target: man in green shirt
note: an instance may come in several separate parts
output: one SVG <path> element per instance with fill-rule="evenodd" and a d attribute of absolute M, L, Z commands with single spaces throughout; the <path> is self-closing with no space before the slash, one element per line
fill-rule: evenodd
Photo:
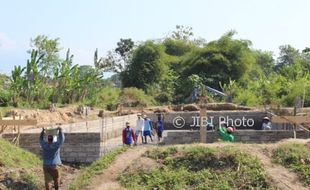
<path fill-rule="evenodd" d="M 219 132 L 222 140 L 225 141 L 233 142 L 234 141 L 234 137 L 232 133 L 234 132 L 234 129 L 231 127 L 226 127 L 228 128 L 222 127 L 220 124 L 219 127 Z"/>

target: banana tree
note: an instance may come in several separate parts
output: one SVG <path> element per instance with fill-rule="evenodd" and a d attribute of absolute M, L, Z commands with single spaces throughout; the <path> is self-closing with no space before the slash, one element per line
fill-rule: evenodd
<path fill-rule="evenodd" d="M 17 107 L 19 102 L 20 96 L 21 98 L 21 93 L 23 89 L 23 86 L 24 80 L 22 76 L 25 69 L 25 67 L 22 68 L 21 66 L 14 66 L 14 70 L 11 73 L 11 79 L 10 77 L 11 84 L 10 88 L 12 95 L 12 101 L 13 105 Z"/>
<path fill-rule="evenodd" d="M 26 98 L 29 104 L 33 104 L 34 99 L 38 99 L 41 97 L 38 97 L 38 96 L 40 92 L 39 91 L 43 89 L 40 87 L 44 87 L 40 78 L 40 73 L 38 67 L 38 65 L 43 56 L 44 55 L 42 55 L 38 57 L 38 51 L 34 50 L 31 51 L 31 56 L 30 61 L 28 58 L 27 62 L 26 71 L 24 79 L 24 84 L 23 84 L 26 96 Z"/>

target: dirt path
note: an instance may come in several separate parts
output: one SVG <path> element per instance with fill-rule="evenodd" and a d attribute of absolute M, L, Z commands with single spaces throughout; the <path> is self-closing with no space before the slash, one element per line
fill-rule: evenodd
<path fill-rule="evenodd" d="M 70 166 L 64 165 L 63 165 L 61 169 L 61 189 L 68 189 L 70 185 L 76 177 L 77 177 L 79 173 L 79 169 L 74 168 Z"/>
<path fill-rule="evenodd" d="M 243 147 L 239 146 L 239 148 L 243 149 L 253 155 L 257 157 L 261 162 L 262 163 L 270 181 L 273 186 L 281 190 L 308 190 L 308 188 L 304 187 L 302 183 L 300 183 L 299 179 L 296 173 L 292 172 L 286 168 L 280 165 L 272 163 L 270 156 L 271 158 L 271 156 L 269 151 L 267 151 L 266 146 L 254 145 L 244 145 Z"/>
<path fill-rule="evenodd" d="M 116 159 L 107 169 L 103 170 L 103 173 L 98 176 L 91 182 L 91 186 L 90 186 L 86 189 L 90 190 L 103 190 L 120 189 L 121 187 L 117 180 L 118 176 L 130 165 L 131 165 L 133 161 L 137 159 L 146 151 L 148 147 L 140 146 L 133 148 L 118 156 Z"/>

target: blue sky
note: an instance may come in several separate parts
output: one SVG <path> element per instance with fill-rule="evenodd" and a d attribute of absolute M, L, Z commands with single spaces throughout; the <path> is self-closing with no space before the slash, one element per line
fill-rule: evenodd
<path fill-rule="evenodd" d="M 92 64 L 94 51 L 97 47 L 101 56 L 105 55 L 107 51 L 115 47 L 120 38 L 131 38 L 135 41 L 143 41 L 147 39 L 161 38 L 167 36 L 178 25 L 192 26 L 195 37 L 201 37 L 209 41 L 217 39 L 224 33 L 232 29 L 238 32 L 237 38 L 250 39 L 253 43 L 253 48 L 271 51 L 277 54 L 279 45 L 290 44 L 300 50 L 310 46 L 310 0 L 304 0 L 176 0 L 57 0 L 50 1 L 44 0 L 0 0 L 0 73 L 9 73 L 15 65 L 25 65 L 27 59 L 30 39 L 40 34 L 47 35 L 52 38 L 60 37 L 63 57 L 66 49 L 70 48 L 74 56 L 74 62 L 78 64 Z"/>

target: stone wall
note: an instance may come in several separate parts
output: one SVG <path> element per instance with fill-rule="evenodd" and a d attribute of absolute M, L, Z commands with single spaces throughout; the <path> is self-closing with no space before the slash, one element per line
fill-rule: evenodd
<path fill-rule="evenodd" d="M 101 137 L 100 133 L 65 133 L 65 142 L 61 149 L 61 158 L 63 161 L 70 162 L 89 163 L 94 161 L 100 157 Z M 40 156 L 42 155 L 42 151 L 39 144 L 39 133 L 28 133 L 26 134 L 21 134 L 19 143 L 20 147 L 27 150 Z M 3 134 L 3 138 L 10 141 L 17 135 L 11 134 Z"/>
<path fill-rule="evenodd" d="M 61 127 L 62 127 L 64 132 L 67 133 L 84 133 L 88 132 L 93 133 L 101 133 L 102 137 L 101 137 L 103 141 L 104 141 L 121 136 L 122 130 L 125 126 L 125 124 L 127 121 L 131 123 L 131 126 L 135 126 L 136 121 L 137 117 L 134 113 L 130 115 L 113 117 L 108 117 L 101 119 L 97 120 L 93 120 L 82 122 L 73 123 L 67 124 L 62 124 Z M 24 133 L 40 133 L 41 131 L 41 127 L 40 129 L 36 128 L 38 129 L 33 129 L 25 131 L 22 132 Z M 48 127 L 50 126 L 45 126 Z"/>
<path fill-rule="evenodd" d="M 268 131 L 256 130 L 240 130 L 235 132 L 235 141 L 245 143 L 271 143 L 290 138 L 294 138 L 294 131 L 282 130 L 272 130 Z M 174 131 L 167 131 L 164 140 L 164 144 L 181 144 L 200 143 L 200 136 L 199 131 L 176 130 Z M 217 141 L 220 139 L 219 135 L 217 131 L 207 131 L 207 143 L 212 143 Z M 306 139 L 310 138 L 310 131 L 296 131 L 296 138 Z"/>
<path fill-rule="evenodd" d="M 61 126 L 65 134 L 65 142 L 61 149 L 61 160 L 68 162 L 75 162 L 88 163 L 94 161 L 107 152 L 107 147 L 105 147 L 105 142 L 110 139 L 117 138 L 117 143 L 119 141 L 121 144 L 121 139 L 122 129 L 124 128 L 127 121 L 131 123 L 132 126 L 134 126 L 137 118 L 135 114 L 130 115 L 115 117 L 109 117 L 99 120 L 83 122 L 69 124 L 65 124 Z M 39 145 L 39 135 L 42 129 L 34 129 L 25 131 L 20 135 L 19 146 L 29 151 L 38 155 L 41 155 L 41 149 Z M 16 134 L 3 134 L 1 138 L 11 141 L 16 137 Z"/>
<path fill-rule="evenodd" d="M 261 129 L 262 121 L 263 117 L 267 116 L 271 117 L 265 112 L 257 111 L 247 111 L 242 110 L 238 111 L 207 111 L 207 123 L 211 123 L 215 126 L 218 126 L 220 121 L 228 122 L 228 125 L 234 124 L 237 129 Z M 164 113 L 163 117 L 165 124 L 165 129 L 168 130 L 199 130 L 199 125 L 197 117 L 199 117 L 199 112 L 195 112 L 182 112 Z M 174 119 L 178 117 L 183 118 L 185 123 L 183 127 L 177 128 L 172 124 L 176 121 Z M 157 114 L 149 114 L 149 117 L 153 120 L 157 120 Z M 238 124 L 242 121 L 242 125 Z M 182 122 L 180 119 L 178 122 Z"/>

